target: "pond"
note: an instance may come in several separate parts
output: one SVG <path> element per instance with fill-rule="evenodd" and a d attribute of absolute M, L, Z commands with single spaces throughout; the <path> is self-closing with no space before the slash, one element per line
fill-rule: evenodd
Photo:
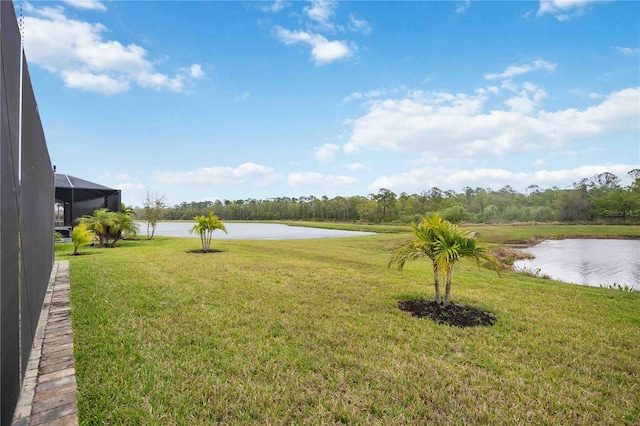
<path fill-rule="evenodd" d="M 560 281 L 593 286 L 610 286 L 614 284 L 625 286 L 640 290 L 640 240 L 596 239 L 567 239 L 563 240 L 546 240 L 532 247 L 521 250 L 534 255 L 534 259 L 517 261 L 513 266 L 517 269 L 525 268 L 534 272 L 539 269 L 539 273 Z"/>
<path fill-rule="evenodd" d="M 234 222 L 225 224 L 228 234 L 218 230 L 213 233 L 213 239 L 256 240 L 278 240 L 305 239 L 358 236 L 371 235 L 371 232 L 350 231 L 291 226 L 282 224 L 262 223 L 238 223 Z M 193 227 L 195 222 L 159 222 L 157 225 L 155 235 L 160 236 L 185 237 L 199 238 L 198 234 L 192 234 L 188 231 Z M 146 235 L 146 225 L 143 223 L 140 224 L 141 235 Z"/>

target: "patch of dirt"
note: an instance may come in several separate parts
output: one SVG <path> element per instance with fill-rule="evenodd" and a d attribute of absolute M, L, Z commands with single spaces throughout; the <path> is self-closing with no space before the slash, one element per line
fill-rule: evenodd
<path fill-rule="evenodd" d="M 398 306 L 400 310 L 407 312 L 416 317 L 427 317 L 439 324 L 443 324 L 460 327 L 485 326 L 489 326 L 494 325 L 497 320 L 495 316 L 483 310 L 469 306 L 453 303 L 445 307 L 432 300 L 418 299 L 420 300 L 413 300 L 399 301 Z"/>
<path fill-rule="evenodd" d="M 99 254 L 95 252 L 79 252 L 75 254 L 71 253 L 66 253 L 57 255 L 57 256 L 64 257 L 70 257 L 87 256 L 91 256 L 97 254 Z"/>
<path fill-rule="evenodd" d="M 498 260 L 502 266 L 503 269 L 512 269 L 513 263 L 518 260 L 527 259 L 532 259 L 534 256 L 528 253 L 523 252 L 512 248 L 508 246 L 504 246 L 496 250 L 492 250 L 491 252 Z"/>
<path fill-rule="evenodd" d="M 187 251 L 187 253 L 202 254 L 211 254 L 223 252 L 221 251 L 223 250 L 211 249 L 208 251 L 202 251 L 202 249 L 199 249 L 195 250 L 191 250 Z"/>

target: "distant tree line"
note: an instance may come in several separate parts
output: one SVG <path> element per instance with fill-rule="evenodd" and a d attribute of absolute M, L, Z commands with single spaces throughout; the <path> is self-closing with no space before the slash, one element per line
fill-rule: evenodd
<path fill-rule="evenodd" d="M 463 222 L 482 223 L 521 222 L 607 222 L 640 223 L 640 169 L 634 169 L 627 174 L 632 178 L 630 186 L 622 186 L 621 181 L 616 175 L 606 172 L 575 182 L 570 189 L 551 188 L 543 189 L 536 185 L 527 186 L 525 193 L 516 192 L 509 184 L 498 190 L 466 187 L 460 192 L 433 187 L 418 193 L 410 194 L 403 192 L 399 195 L 385 188 L 367 196 L 329 197 L 302 196 L 298 198 L 282 197 L 263 199 L 217 200 L 211 201 L 187 202 L 164 208 L 161 215 L 163 220 L 192 220 L 195 216 L 207 214 L 212 208 L 221 220 L 304 220 L 379 223 L 391 222 L 400 223 L 418 223 L 426 213 L 437 212 L 446 220 L 455 223 Z M 144 219 L 144 209 L 138 209 L 138 218 Z"/>

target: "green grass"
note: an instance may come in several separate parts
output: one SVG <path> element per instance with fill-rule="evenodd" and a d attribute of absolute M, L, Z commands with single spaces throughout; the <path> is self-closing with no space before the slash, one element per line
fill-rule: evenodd
<path fill-rule="evenodd" d="M 468 227 L 478 232 L 478 236 L 481 240 L 494 243 L 525 242 L 542 238 L 554 238 L 558 239 L 567 238 L 631 238 L 640 239 L 640 226 L 626 225 L 601 225 L 597 224 L 581 225 L 551 224 L 540 224 L 536 225 L 469 225 Z"/>
<path fill-rule="evenodd" d="M 529 225 L 525 224 L 503 225 L 473 224 L 463 224 L 462 227 L 478 232 L 479 238 L 485 242 L 501 244 L 517 242 L 526 243 L 543 238 L 629 238 L 640 239 L 640 226 L 634 225 L 610 225 L 596 224 L 578 225 L 556 224 L 543 224 Z M 335 222 L 289 221 L 282 222 L 292 226 L 301 226 L 343 230 L 362 231 L 381 233 L 410 233 L 412 228 L 408 225 L 383 225 Z"/>
<path fill-rule="evenodd" d="M 320 228 L 340 230 L 369 232 L 382 233 L 389 233 L 393 234 L 398 233 L 407 233 L 411 231 L 411 227 L 409 225 L 387 224 L 374 224 L 356 223 L 321 221 L 282 221 L 281 223 L 293 226 L 299 226 L 315 228 Z"/>
<path fill-rule="evenodd" d="M 57 259 L 70 259 L 72 315 L 81 424 L 340 424 L 634 424 L 640 417 L 640 358 L 640 294 L 597 288 L 590 288 L 506 273 L 502 276 L 463 262 L 454 276 L 452 300 L 491 311 L 499 320 L 493 327 L 458 329 L 411 317 L 397 308 L 397 300 L 432 296 L 427 262 L 415 262 L 400 272 L 385 267 L 390 250 L 407 239 L 407 234 L 386 234 L 363 237 L 285 241 L 214 241 L 215 254 L 187 253 L 200 247 L 198 239 L 158 238 L 152 241 L 126 241 L 114 249 L 83 249 L 84 256 L 70 257 L 70 245 L 57 245 Z"/>

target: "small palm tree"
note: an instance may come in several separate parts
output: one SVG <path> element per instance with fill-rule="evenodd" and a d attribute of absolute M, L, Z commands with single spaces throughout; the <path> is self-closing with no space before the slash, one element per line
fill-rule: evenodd
<path fill-rule="evenodd" d="M 128 215 L 134 218 L 137 217 L 137 214 L 135 210 L 132 206 L 128 206 L 121 202 L 120 205 L 120 213 L 123 213 Z"/>
<path fill-rule="evenodd" d="M 202 252 L 207 252 L 210 250 L 210 246 L 214 231 L 219 229 L 227 233 L 224 223 L 216 216 L 214 214 L 213 210 L 209 210 L 208 216 L 201 215 L 193 217 L 196 223 L 190 231 L 190 233 L 196 232 L 200 236 L 202 247 Z"/>
<path fill-rule="evenodd" d="M 436 212 L 427 217 L 419 224 L 412 224 L 413 239 L 400 247 L 393 253 L 388 262 L 388 267 L 396 266 L 398 270 L 402 270 L 406 262 L 415 260 L 421 257 L 428 257 L 432 263 L 435 292 L 435 299 L 437 303 L 441 303 L 441 296 L 439 280 L 439 265 L 436 259 L 435 246 L 437 238 L 436 230 L 441 228 L 443 220 Z"/>
<path fill-rule="evenodd" d="M 78 224 L 73 228 L 72 233 L 72 241 L 74 245 L 74 250 L 73 255 L 78 255 L 79 246 L 91 242 L 96 235 L 92 231 L 87 228 L 85 224 Z"/>
<path fill-rule="evenodd" d="M 448 306 L 450 301 L 450 294 L 453 271 L 457 262 L 464 258 L 473 258 L 477 261 L 478 267 L 481 259 L 488 261 L 499 275 L 500 265 L 497 259 L 491 254 L 485 246 L 479 245 L 476 238 L 469 231 L 461 229 L 456 225 L 448 223 L 437 234 L 437 240 L 434 246 L 435 260 L 445 278 L 445 296 L 443 302 L 443 306 Z"/>
<path fill-rule="evenodd" d="M 135 236 L 139 231 L 139 225 L 134 221 L 134 217 L 131 213 L 127 212 L 121 212 L 119 213 L 114 213 L 114 224 L 111 230 L 114 239 L 112 244 L 114 247 L 118 240 L 122 238 L 122 236 L 126 234 L 130 234 Z"/>
<path fill-rule="evenodd" d="M 467 257 L 475 258 L 479 262 L 481 258 L 488 261 L 499 274 L 499 263 L 495 257 L 489 253 L 485 247 L 478 244 L 476 238 L 469 232 L 441 218 L 438 214 L 434 213 L 417 225 L 413 225 L 413 239 L 396 249 L 389 259 L 388 266 L 395 266 L 401 271 L 407 260 L 413 260 L 425 256 L 431 258 L 434 274 L 434 282 L 436 293 L 436 302 L 446 307 L 450 302 L 450 292 L 453 272 L 455 264 L 461 259 Z M 439 280 L 440 273 L 445 277 L 445 293 L 444 300 L 441 300 Z"/>
<path fill-rule="evenodd" d="M 109 246 L 109 237 L 116 223 L 115 213 L 109 211 L 105 208 L 94 210 L 93 215 L 85 215 L 78 219 L 78 224 L 84 224 L 86 228 L 94 232 L 98 237 L 101 245 Z"/>

